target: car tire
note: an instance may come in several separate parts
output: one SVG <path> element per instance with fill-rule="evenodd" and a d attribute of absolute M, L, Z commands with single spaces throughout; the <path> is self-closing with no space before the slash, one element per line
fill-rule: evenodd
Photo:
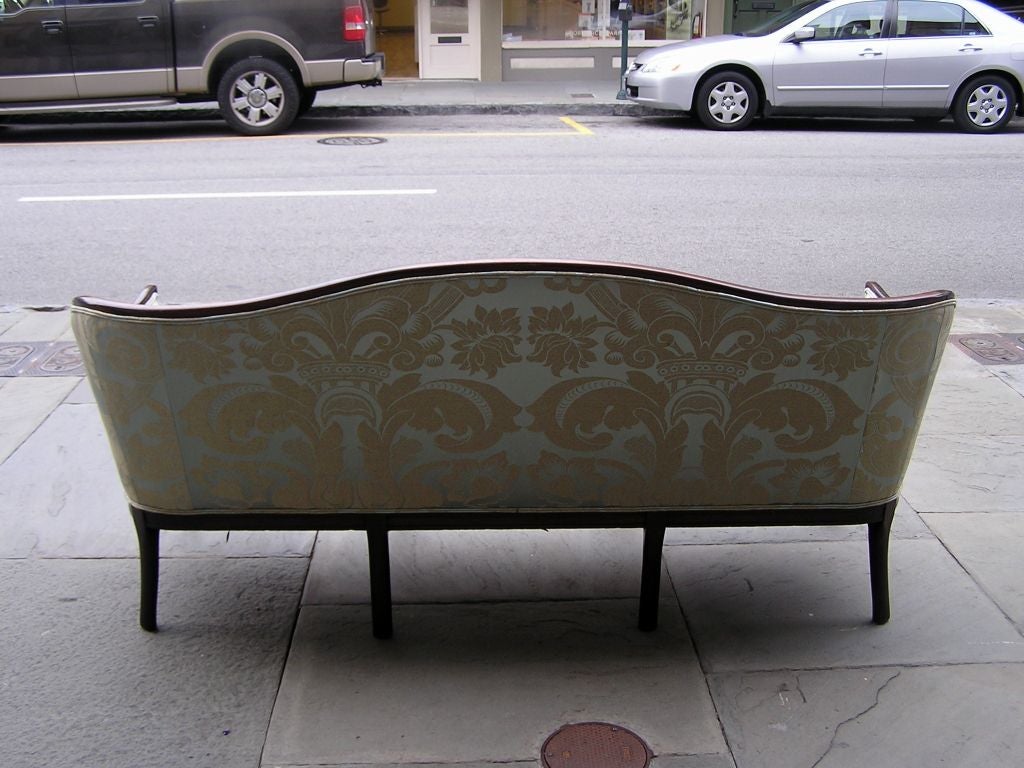
<path fill-rule="evenodd" d="M 252 57 L 237 62 L 226 70 L 220 79 L 217 91 L 218 101 L 222 115 L 232 129 L 244 135 L 268 135 L 283 132 L 295 121 L 300 105 L 300 90 L 295 78 L 288 69 L 274 60 L 262 57 Z"/>
<path fill-rule="evenodd" d="M 1005 128 L 1013 118 L 1017 106 L 1015 90 L 1006 78 L 996 75 L 981 75 L 967 82 L 958 93 L 954 100 L 952 111 L 954 121 L 959 129 L 966 132 L 981 133 L 995 133 Z"/>
<path fill-rule="evenodd" d="M 759 107 L 759 98 L 757 89 L 749 77 L 737 72 L 723 71 L 710 76 L 699 88 L 695 108 L 698 119 L 707 128 L 715 130 L 742 130 L 749 126 L 757 114 Z"/>

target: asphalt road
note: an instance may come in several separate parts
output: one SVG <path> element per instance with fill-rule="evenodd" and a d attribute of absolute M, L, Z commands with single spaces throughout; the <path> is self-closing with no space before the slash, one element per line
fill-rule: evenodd
<path fill-rule="evenodd" d="M 736 135 L 708 132 L 683 119 L 585 117 L 575 122 L 552 116 L 457 116 L 306 119 L 289 135 L 264 139 L 235 138 L 219 121 L 128 125 L 0 126 L 0 305 L 64 304 L 79 293 L 128 300 L 146 283 L 157 282 L 164 302 L 238 299 L 325 282 L 384 267 L 444 260 L 487 258 L 582 258 L 659 265 L 776 291 L 858 296 L 865 280 L 878 280 L 893 294 L 949 287 L 963 297 L 1024 298 L 1024 120 L 997 137 L 957 134 L 950 122 L 922 128 L 906 121 L 786 120 Z M 352 141 L 352 136 L 373 137 L 381 142 Z M 347 143 L 321 144 L 329 136 Z"/>

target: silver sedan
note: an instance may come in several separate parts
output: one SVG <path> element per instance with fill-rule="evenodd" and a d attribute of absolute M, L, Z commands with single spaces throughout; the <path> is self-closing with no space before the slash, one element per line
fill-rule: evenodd
<path fill-rule="evenodd" d="M 930 121 L 951 114 L 957 126 L 965 131 L 990 133 L 1002 130 L 1017 115 L 1024 115 L 1024 23 L 975 0 L 799 0 L 795 6 L 752 31 L 671 44 L 639 54 L 626 76 L 625 91 L 630 100 L 652 107 L 691 112 L 709 129 L 736 130 L 748 127 L 756 116 L 777 114 L 906 116 Z"/>

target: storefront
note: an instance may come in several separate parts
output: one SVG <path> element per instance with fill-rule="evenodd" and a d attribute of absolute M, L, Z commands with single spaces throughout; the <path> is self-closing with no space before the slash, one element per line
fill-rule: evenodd
<path fill-rule="evenodd" d="M 614 80 L 620 71 L 622 23 L 618 19 L 619 0 L 374 0 L 379 47 L 387 57 L 387 76 L 432 79 L 468 79 L 489 81 L 542 80 Z M 789 7 L 794 0 L 633 0 L 634 16 L 629 23 L 628 46 L 631 57 L 644 49 L 690 38 L 749 28 L 767 16 Z"/>

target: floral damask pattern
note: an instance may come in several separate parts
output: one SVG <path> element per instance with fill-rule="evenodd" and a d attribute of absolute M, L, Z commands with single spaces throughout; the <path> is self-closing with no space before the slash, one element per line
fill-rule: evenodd
<path fill-rule="evenodd" d="M 271 509 L 415 509 L 607 507 L 767 507 L 773 505 L 867 504 L 889 499 L 898 491 L 952 314 L 952 301 L 918 309 L 804 310 L 637 278 L 564 274 L 497 273 L 397 280 L 278 308 L 221 318 L 167 321 L 117 318 L 75 309 L 75 327 L 129 494 L 141 506 L 167 511 Z"/>
<path fill-rule="evenodd" d="M 557 377 L 567 368 L 575 373 L 597 361 L 593 349 L 599 345 L 595 335 L 601 325 L 595 316 L 584 318 L 576 316 L 574 305 L 569 303 L 561 307 L 534 307 L 529 322 L 529 335 L 527 340 L 534 347 L 526 359 L 544 364 Z"/>

